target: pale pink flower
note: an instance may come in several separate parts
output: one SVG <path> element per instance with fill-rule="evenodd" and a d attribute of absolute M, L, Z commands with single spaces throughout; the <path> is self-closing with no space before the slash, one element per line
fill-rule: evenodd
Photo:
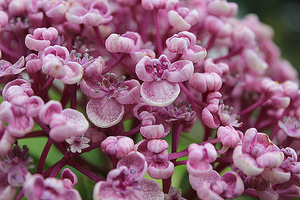
<path fill-rule="evenodd" d="M 72 153 L 76 153 L 76 152 L 80 153 L 83 151 L 81 150 L 89 147 L 89 144 L 87 144 L 91 141 L 89 139 L 83 136 L 73 136 L 71 137 L 66 139 L 66 142 L 70 145 L 70 149 Z"/>
<path fill-rule="evenodd" d="M 0 77 L 6 76 L 19 74 L 20 73 L 24 70 L 25 70 L 24 64 L 25 64 L 23 55 L 16 63 L 12 65 L 10 62 L 4 60 L 0 60 Z"/>
<path fill-rule="evenodd" d="M 39 51 L 43 51 L 45 48 L 50 46 L 51 42 L 57 38 L 58 36 L 58 30 L 53 27 L 49 27 L 51 28 L 38 28 L 34 30 L 32 35 L 30 34 L 27 35 L 25 39 L 25 45 L 31 50 Z"/>
<path fill-rule="evenodd" d="M 183 60 L 178 61 L 171 64 L 169 60 L 165 55 L 161 55 L 158 59 L 151 59 L 146 56 L 139 61 L 136 66 L 136 74 L 140 80 L 144 81 L 141 87 L 141 95 L 145 102 L 149 104 L 149 105 L 163 107 L 171 104 L 176 99 L 180 92 L 180 88 L 177 82 L 181 82 L 186 81 L 190 79 L 194 71 L 193 63 L 191 61 Z"/>
<path fill-rule="evenodd" d="M 131 199 L 160 200 L 164 198 L 164 195 L 160 188 L 159 184 L 152 180 L 144 179 L 145 174 L 147 169 L 147 164 L 144 156 L 140 153 L 136 152 L 132 152 L 120 160 L 117 165 L 117 168 L 112 170 L 108 173 L 106 181 L 101 181 L 96 184 L 94 188 L 93 195 L 93 200 L 107 200 L 114 199 L 127 200 Z"/>

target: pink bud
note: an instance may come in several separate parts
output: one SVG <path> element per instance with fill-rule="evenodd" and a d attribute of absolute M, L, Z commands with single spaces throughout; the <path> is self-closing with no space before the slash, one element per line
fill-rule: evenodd
<path fill-rule="evenodd" d="M 37 55 L 33 54 L 29 54 L 26 58 L 25 61 L 26 59 L 26 71 L 30 73 L 35 73 L 42 69 L 42 63 L 40 59 L 39 59 Z"/>
<path fill-rule="evenodd" d="M 230 3 L 226 1 L 213 1 L 209 3 L 207 8 L 209 13 L 214 14 L 212 15 L 219 16 L 232 17 L 236 15 L 238 11 L 238 7 L 236 3 Z"/>
<path fill-rule="evenodd" d="M 190 79 L 189 82 L 190 86 L 196 90 L 201 93 L 204 93 L 208 91 L 219 91 L 222 85 L 222 81 L 221 77 L 217 74 L 213 72 L 214 73 L 194 73 Z"/>
<path fill-rule="evenodd" d="M 231 26 L 227 23 L 225 23 L 220 19 L 216 17 L 212 16 L 208 16 L 205 21 L 205 27 L 211 34 L 219 37 L 222 38 L 226 37 L 230 35 L 232 30 Z"/>
<path fill-rule="evenodd" d="M 149 176 L 155 179 L 166 179 L 172 176 L 174 172 L 174 164 L 172 162 L 168 161 L 165 162 L 153 163 L 152 164 L 148 166 L 147 173 L 148 171 Z"/>
<path fill-rule="evenodd" d="M 235 148 L 238 143 L 241 142 L 240 134 L 231 126 L 221 126 L 218 128 L 217 135 L 217 136 L 220 140 L 223 145 L 230 147 Z"/>
<path fill-rule="evenodd" d="M 123 136 L 119 136 L 115 137 L 113 136 L 111 136 L 102 141 L 101 146 L 102 151 L 107 154 L 116 156 L 117 158 L 121 158 L 123 157 L 133 150 L 134 146 L 134 143 L 132 139 L 128 137 Z"/>
<path fill-rule="evenodd" d="M 169 145 L 168 144 L 165 140 L 157 139 L 153 139 L 155 140 L 150 140 L 147 144 L 147 146 L 148 150 L 154 153 L 158 153 L 162 152 L 167 149 L 168 149 Z"/>
<path fill-rule="evenodd" d="M 140 128 L 140 131 L 143 136 L 148 139 L 156 139 L 165 137 L 167 134 L 166 132 L 165 134 L 164 126 L 161 124 L 157 125 L 153 125 L 145 126 Z"/>
<path fill-rule="evenodd" d="M 106 48 L 109 52 L 114 53 L 120 52 L 121 53 L 129 53 L 133 50 L 134 46 L 134 41 L 129 38 L 124 37 L 116 34 L 112 34 L 106 39 L 105 46 Z"/>
<path fill-rule="evenodd" d="M 65 76 L 67 72 L 63 64 L 60 59 L 59 59 L 55 56 L 56 55 L 50 54 L 43 58 L 42 63 L 42 69 L 45 74 L 49 75 L 55 77 L 53 78 L 61 79 Z"/>
<path fill-rule="evenodd" d="M 1 28 L 5 27 L 8 22 L 8 17 L 6 13 L 2 11 L 0 11 L 0 31 L 1 29 Z"/>

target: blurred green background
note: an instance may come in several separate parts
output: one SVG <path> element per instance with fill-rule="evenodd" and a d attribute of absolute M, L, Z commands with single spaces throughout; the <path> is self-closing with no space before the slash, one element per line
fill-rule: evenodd
<path fill-rule="evenodd" d="M 300 0 L 227 0 L 229 1 L 238 3 L 239 8 L 239 12 L 238 17 L 240 18 L 246 14 L 250 13 L 254 13 L 258 15 L 259 19 L 264 23 L 270 25 L 274 30 L 274 41 L 281 48 L 282 57 L 290 61 L 291 64 L 300 71 Z"/>

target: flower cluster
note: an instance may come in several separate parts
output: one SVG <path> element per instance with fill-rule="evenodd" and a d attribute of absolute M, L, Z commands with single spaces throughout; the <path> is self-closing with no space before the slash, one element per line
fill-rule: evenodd
<path fill-rule="evenodd" d="M 279 49 L 272 40 L 273 29 L 263 23 L 253 14 L 237 19 L 238 5 L 224 0 L 10 0 L 0 3 L 0 122 L 0 199 L 21 199 L 24 195 L 27 200 L 58 199 L 87 199 L 80 187 L 76 186 L 81 177 L 85 176 L 95 182 L 92 196 L 94 200 L 132 199 L 147 200 L 192 199 L 199 198 L 204 200 L 233 199 L 246 195 L 264 200 L 275 199 L 288 199 L 300 196 L 300 95 L 298 75 L 294 68 L 282 58 Z M 36 166 L 32 165 L 33 160 L 29 155 L 32 142 L 22 149 L 17 145 L 39 137 L 48 139 L 45 145 L 38 144 L 40 158 L 35 160 Z M 48 166 L 49 154 L 51 148 L 56 148 L 62 158 L 52 165 Z M 189 178 L 181 183 L 176 175 L 180 169 L 185 171 Z M 152 179 L 145 179 L 147 173 Z M 155 180 L 161 180 L 162 184 L 158 184 Z M 66 166 L 71 166 L 74 172 Z M 95 149 L 92 154 L 87 153 Z"/>

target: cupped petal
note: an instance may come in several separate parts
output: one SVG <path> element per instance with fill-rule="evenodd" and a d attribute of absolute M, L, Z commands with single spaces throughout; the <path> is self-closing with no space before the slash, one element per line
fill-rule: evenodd
<path fill-rule="evenodd" d="M 3 101 L 0 105 L 0 121 L 5 122 L 3 123 L 7 123 L 11 121 L 14 117 L 14 115 L 12 111 L 12 105 L 13 107 L 12 103 L 11 103 L 7 101 Z"/>
<path fill-rule="evenodd" d="M 187 50 L 183 55 L 184 57 L 185 58 L 190 61 L 194 63 L 200 62 L 202 60 L 206 57 L 207 53 L 206 49 L 204 47 L 197 45 L 193 45 L 195 46 L 192 46 L 188 49 Z"/>
<path fill-rule="evenodd" d="M 128 88 L 126 89 L 121 90 L 119 94 L 116 98 L 117 101 L 122 104 L 131 104 L 135 103 L 139 100 L 140 96 L 140 85 L 138 81 L 134 79 L 126 81 L 125 80 L 123 87 L 123 88 L 126 87 Z"/>
<path fill-rule="evenodd" d="M 83 16 L 89 11 L 84 8 L 80 6 L 73 6 L 66 12 L 65 16 L 68 21 L 75 24 L 82 24 L 83 22 Z"/>
<path fill-rule="evenodd" d="M 266 168 L 261 174 L 262 178 L 267 181 L 271 183 L 272 184 L 281 184 L 286 182 L 290 180 L 291 176 L 291 174 L 290 172 L 285 170 L 281 168 L 277 168 L 273 169 Z"/>
<path fill-rule="evenodd" d="M 112 185 L 104 181 L 101 181 L 95 184 L 93 191 L 93 200 L 117 200 L 115 199 L 124 200 L 129 200 L 126 196 L 122 195 L 119 191 L 118 193 L 113 189 Z"/>
<path fill-rule="evenodd" d="M 98 127 L 105 128 L 107 128 L 117 124 L 122 120 L 124 113 L 124 106 L 118 102 L 115 98 L 113 98 L 109 100 L 105 97 L 102 98 L 92 99 L 88 102 L 86 109 L 86 110 L 88 117 L 92 123 Z"/>
<path fill-rule="evenodd" d="M 49 133 L 50 138 L 54 141 L 57 142 L 62 142 L 69 138 L 73 136 L 80 136 L 77 131 L 75 127 L 72 125 L 68 124 L 64 124 L 64 125 L 57 126 L 51 129 Z"/>
<path fill-rule="evenodd" d="M 173 27 L 179 31 L 185 31 L 190 29 L 191 27 L 191 25 L 184 20 L 180 15 L 179 13 L 173 10 L 172 10 L 168 12 L 168 18 L 169 22 L 171 25 Z"/>
<path fill-rule="evenodd" d="M 173 82 L 181 82 L 189 80 L 194 72 L 194 67 L 192 62 L 187 60 L 180 60 L 175 62 L 169 66 L 169 75 L 167 79 L 168 81 Z"/>
<path fill-rule="evenodd" d="M 224 196 L 229 199 L 234 199 L 240 196 L 244 191 L 245 187 L 244 188 L 244 183 L 240 176 L 236 172 L 232 171 L 230 171 L 223 174 L 221 179 L 227 183 L 228 187 L 226 191 L 225 192 Z"/>
<path fill-rule="evenodd" d="M 250 155 L 242 152 L 242 147 L 243 146 L 239 145 L 234 149 L 233 156 L 233 161 L 235 165 L 247 175 L 250 176 L 256 176 L 262 173 L 264 169 L 264 168 L 259 167 L 255 159 Z"/>
<path fill-rule="evenodd" d="M 0 156 L 2 156 L 6 155 L 6 154 L 11 148 L 15 142 L 16 140 L 6 129 L 3 133 L 3 135 L 0 131 Z M 0 123 L 2 123 L 1 121 Z"/>
<path fill-rule="evenodd" d="M 33 35 L 29 34 L 28 34 L 25 39 L 25 44 L 28 49 L 38 51 L 42 51 L 46 48 L 50 46 L 51 42 L 48 40 L 42 40 L 36 39 Z"/>
<path fill-rule="evenodd" d="M 51 119 L 54 114 L 60 114 L 62 111 L 62 106 L 60 102 L 59 101 L 51 100 L 50 100 L 42 107 L 39 113 L 39 117 L 41 121 L 48 125 L 49 124 L 50 124 Z"/>
<path fill-rule="evenodd" d="M 10 101 L 9 94 L 8 96 L 9 89 L 13 86 L 20 86 L 23 90 L 28 96 L 32 96 L 34 93 L 29 83 L 24 79 L 16 79 L 12 81 L 8 83 L 7 83 L 3 89 L 2 94 L 2 98 L 3 96 L 4 100 Z"/>
<path fill-rule="evenodd" d="M 265 153 L 260 156 L 256 158 L 257 164 L 258 162 L 259 167 L 266 168 L 274 168 L 278 167 L 282 164 L 284 157 L 284 156 L 283 152 L 277 151 L 273 151 L 275 152 L 269 152 Z"/>
<path fill-rule="evenodd" d="M 142 180 L 146 173 L 147 169 L 147 163 L 143 154 L 142 154 L 138 152 L 134 151 L 128 154 L 120 160 L 117 164 L 117 168 L 124 166 L 128 168 L 130 172 L 132 177 L 137 181 Z"/>
<path fill-rule="evenodd" d="M 133 40 L 130 38 L 121 36 L 117 34 L 112 34 L 106 39 L 105 43 L 105 47 L 109 52 L 114 53 L 129 53 L 133 50 L 134 46 L 135 45 Z"/>
<path fill-rule="evenodd" d="M 151 63 L 150 66 L 151 64 L 152 66 L 152 61 L 150 57 L 146 56 L 144 56 L 136 65 L 135 71 L 139 79 L 143 81 L 153 81 L 154 79 L 152 77 L 152 73 L 147 72 L 146 67 L 147 69 L 147 64 L 150 63 Z"/>
<path fill-rule="evenodd" d="M 23 183 L 24 194 L 27 199 L 34 200 L 39 200 L 41 197 L 43 191 L 44 183 L 43 184 L 44 179 L 42 175 L 38 174 L 31 175 L 29 172 L 26 176 L 26 178 L 24 184 Z"/>
<path fill-rule="evenodd" d="M 157 125 L 153 125 L 145 126 L 140 128 L 140 131 L 143 136 L 148 139 L 157 139 L 165 137 L 165 136 L 169 133 L 165 134 L 164 126 L 161 124 Z"/>
<path fill-rule="evenodd" d="M 210 163 L 206 162 L 194 162 L 196 163 L 189 161 L 188 161 L 186 165 L 187 170 L 191 175 L 195 176 L 199 177 L 197 176 L 202 176 L 202 174 L 206 173 L 212 170 L 212 165 Z"/>
<path fill-rule="evenodd" d="M 69 124 L 75 127 L 75 128 L 78 133 L 78 135 L 83 135 L 87 130 L 89 126 L 89 124 L 88 122 L 82 113 L 76 110 L 68 108 L 62 111 L 62 114 L 65 118 L 67 122 L 67 124 Z"/>
<path fill-rule="evenodd" d="M 148 171 L 149 176 L 155 179 L 165 179 L 169 178 L 173 175 L 174 171 L 174 164 L 172 162 L 168 161 L 164 162 L 154 162 L 149 165 L 148 168 L 147 173 Z"/>
<path fill-rule="evenodd" d="M 66 185 L 70 187 L 66 187 L 69 188 L 73 188 L 73 186 L 74 186 L 78 183 L 78 179 L 75 173 L 70 170 L 69 168 L 66 168 L 62 171 L 61 176 L 61 180 L 65 181 L 64 182 L 65 188 L 66 186 L 65 182 L 66 183 L 65 179 L 68 180 L 69 183 L 70 181 L 71 185 Z"/>
<path fill-rule="evenodd" d="M 199 186 L 200 185 L 204 183 L 202 182 L 206 182 L 210 184 L 213 183 L 217 182 L 216 181 L 221 179 L 220 175 L 215 171 L 213 170 L 209 170 L 211 171 L 201 173 L 197 176 L 193 176 L 191 173 L 189 176 L 189 181 L 193 189 L 196 190 Z"/>
<path fill-rule="evenodd" d="M 138 183 L 138 185 L 131 195 L 130 194 L 129 199 L 136 199 L 153 200 L 160 200 L 164 199 L 164 194 L 159 184 L 154 181 L 155 180 L 144 179 Z"/>
<path fill-rule="evenodd" d="M 82 199 L 79 192 L 75 189 L 69 189 L 65 191 L 62 195 L 65 199 L 79 200 L 83 200 Z"/>
<path fill-rule="evenodd" d="M 202 111 L 202 117 L 203 123 L 209 127 L 210 128 L 215 129 L 219 127 L 220 126 L 220 122 L 218 118 L 209 111 L 207 107 L 205 107 Z"/>
<path fill-rule="evenodd" d="M 172 83 L 165 80 L 161 81 L 145 82 L 141 85 L 141 95 L 145 102 L 153 106 L 164 107 L 170 105 L 178 96 L 180 92 L 180 88 L 178 84 L 176 83 Z"/>
<path fill-rule="evenodd" d="M 67 62 L 66 65 L 62 66 L 65 68 L 66 72 L 66 74 L 60 80 L 65 83 L 68 84 L 74 84 L 80 81 L 83 75 L 83 67 L 79 64 L 76 62 Z"/>
<path fill-rule="evenodd" d="M 41 108 L 44 106 L 44 101 L 38 96 L 31 96 L 27 102 L 26 111 L 27 116 L 32 117 L 37 117 Z"/>
<path fill-rule="evenodd" d="M 105 93 L 99 92 L 99 85 L 97 84 L 101 83 L 101 76 L 94 75 L 88 76 L 86 76 L 84 75 L 80 83 L 80 88 L 83 93 L 88 96 L 92 98 L 101 98 L 105 96 Z"/>
<path fill-rule="evenodd" d="M 221 197 L 216 193 L 212 190 L 210 188 L 210 184 L 206 182 L 204 182 L 200 185 L 199 186 L 196 191 L 197 191 L 197 195 L 200 199 L 205 200 L 223 200 L 223 198 Z"/>
<path fill-rule="evenodd" d="M 34 127 L 34 123 L 33 119 L 26 116 L 23 116 L 19 117 L 14 117 L 14 119 L 10 121 L 8 126 L 8 130 L 13 137 L 20 138 L 24 136 L 31 131 Z"/>

